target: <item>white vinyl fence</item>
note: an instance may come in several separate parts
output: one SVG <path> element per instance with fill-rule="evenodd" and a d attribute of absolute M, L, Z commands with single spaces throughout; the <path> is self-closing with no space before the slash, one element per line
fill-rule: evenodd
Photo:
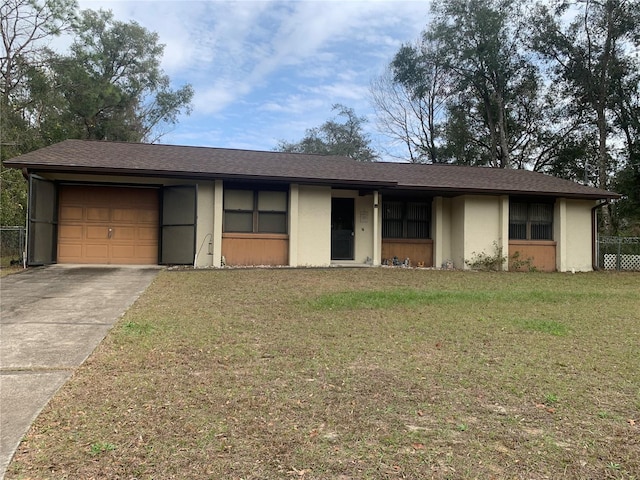
<path fill-rule="evenodd" d="M 631 270 L 640 271 L 640 237 L 621 237 L 599 236 L 597 245 L 598 251 L 598 267 L 607 270 Z"/>

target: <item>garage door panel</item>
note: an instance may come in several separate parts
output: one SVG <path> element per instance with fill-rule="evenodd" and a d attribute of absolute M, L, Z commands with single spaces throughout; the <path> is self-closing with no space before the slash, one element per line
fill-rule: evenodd
<path fill-rule="evenodd" d="M 123 242 L 121 241 L 130 242 L 136 239 L 136 235 L 135 234 L 136 228 L 132 226 L 130 227 L 120 226 L 113 229 L 112 240 L 115 242 Z"/>
<path fill-rule="evenodd" d="M 85 238 L 91 240 L 102 240 L 106 242 L 108 239 L 108 226 L 100 226 L 88 225 L 85 229 Z"/>
<path fill-rule="evenodd" d="M 80 206 L 66 206 L 60 208 L 59 221 L 80 221 L 83 219 L 84 209 Z"/>
<path fill-rule="evenodd" d="M 108 245 L 104 244 L 83 244 L 83 256 L 89 259 L 95 260 L 100 259 L 106 260 L 109 256 L 109 249 Z"/>
<path fill-rule="evenodd" d="M 131 258 L 135 257 L 135 247 L 132 245 L 112 245 L 111 254 L 113 258 Z"/>
<path fill-rule="evenodd" d="M 125 223 L 136 223 L 137 217 L 137 209 L 124 209 L 114 208 L 112 211 L 112 219 L 114 222 Z"/>
<path fill-rule="evenodd" d="M 138 210 L 137 223 L 140 224 L 149 224 L 157 226 L 158 225 L 159 217 L 157 210 L 146 209 Z"/>
<path fill-rule="evenodd" d="M 84 189 L 71 189 L 65 188 L 60 191 L 60 195 L 59 199 L 60 203 L 71 204 L 77 204 L 81 205 L 86 203 L 86 193 Z"/>
<path fill-rule="evenodd" d="M 158 231 L 157 227 L 138 227 L 138 239 L 141 241 L 152 242 L 157 243 L 158 237 Z"/>
<path fill-rule="evenodd" d="M 108 222 L 110 219 L 110 209 L 106 208 L 88 207 L 86 210 L 86 220 L 89 222 Z"/>
<path fill-rule="evenodd" d="M 82 225 L 61 225 L 59 228 L 59 236 L 60 240 L 71 241 L 76 241 L 81 242 L 83 238 L 83 229 Z"/>
<path fill-rule="evenodd" d="M 82 244 L 64 244 L 59 247 L 59 256 L 63 256 L 69 259 L 68 262 L 78 262 L 83 256 L 83 248 Z"/>
<path fill-rule="evenodd" d="M 136 245 L 135 247 L 115 246 L 112 247 L 111 258 L 112 263 L 129 264 L 148 264 L 157 262 L 157 247 L 151 245 L 146 247 L 144 246 Z"/>
<path fill-rule="evenodd" d="M 158 260 L 159 198 L 157 189 L 129 187 L 83 186 L 61 186 L 59 201 L 58 263 L 156 264 Z"/>
<path fill-rule="evenodd" d="M 88 203 L 92 205 L 116 205 L 120 203 L 122 195 L 122 193 L 118 192 L 116 187 L 90 187 L 90 192 L 88 189 L 85 193 L 86 197 L 83 203 Z"/>
<path fill-rule="evenodd" d="M 137 245 L 136 248 L 135 257 L 139 259 L 145 259 L 145 263 L 157 263 L 157 249 L 155 245 L 143 246 L 145 245 Z"/>

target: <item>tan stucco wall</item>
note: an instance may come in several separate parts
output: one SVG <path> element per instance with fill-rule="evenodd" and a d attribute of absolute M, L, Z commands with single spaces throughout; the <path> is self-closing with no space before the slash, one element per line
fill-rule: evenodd
<path fill-rule="evenodd" d="M 453 261 L 452 254 L 452 212 L 452 200 L 449 198 L 439 197 L 435 197 L 432 206 L 432 234 L 434 253 L 433 264 L 435 268 L 440 268 L 449 261 Z"/>
<path fill-rule="evenodd" d="M 382 195 L 376 192 L 375 191 L 373 198 L 373 218 L 374 222 L 373 227 L 374 248 L 373 255 L 373 265 L 377 266 L 381 264 L 382 238 Z"/>
<path fill-rule="evenodd" d="M 496 253 L 496 245 L 500 246 L 502 234 L 502 224 L 500 216 L 501 206 L 501 201 L 499 197 L 479 196 L 465 196 L 464 199 L 464 260 L 473 260 L 478 254 L 483 253 L 491 256 Z"/>
<path fill-rule="evenodd" d="M 196 236 L 196 254 L 194 262 L 194 267 L 209 267 L 213 265 L 213 255 L 208 253 L 213 253 L 213 245 L 215 241 L 213 234 L 214 224 L 214 182 L 202 182 L 197 184 L 197 213 Z"/>
<path fill-rule="evenodd" d="M 329 266 L 331 255 L 331 187 L 298 186 L 298 202 L 297 209 L 298 213 L 297 226 L 297 232 L 290 233 L 297 235 L 297 259 L 296 266 Z"/>
<path fill-rule="evenodd" d="M 503 248 L 505 255 L 508 248 L 508 198 L 495 196 L 479 196 L 467 195 L 448 199 L 442 199 L 436 198 L 434 210 L 436 219 L 434 240 L 436 252 L 435 259 L 435 267 L 441 267 L 443 262 L 452 260 L 455 268 L 460 269 L 468 268 L 464 260 L 472 260 L 480 253 L 491 255 L 496 254 L 496 245 Z"/>
<path fill-rule="evenodd" d="M 299 186 L 296 184 L 291 184 L 289 189 L 288 222 L 289 241 L 288 246 L 289 266 L 298 266 L 299 222 Z"/>
<path fill-rule="evenodd" d="M 464 225 L 465 221 L 465 202 L 463 197 L 456 197 L 450 200 L 450 223 L 451 227 L 450 230 L 451 234 L 450 241 L 450 260 L 452 260 L 454 268 L 460 269 L 464 268 L 464 239 L 465 229 Z"/>
<path fill-rule="evenodd" d="M 373 215 L 373 195 L 366 195 L 355 197 L 355 220 L 354 224 L 355 242 L 355 247 L 354 262 L 364 264 L 368 258 L 371 263 L 373 261 L 374 249 L 373 226 L 374 226 Z"/>
<path fill-rule="evenodd" d="M 554 238 L 557 243 L 556 267 L 559 272 L 576 271 L 592 271 L 592 244 L 593 240 L 591 210 L 595 203 L 594 201 L 559 199 L 556 203 L 554 214 Z"/>
<path fill-rule="evenodd" d="M 223 220 L 223 184 L 222 180 L 216 180 L 214 183 L 214 202 L 212 207 L 213 209 L 213 239 L 214 239 L 212 260 L 212 266 L 217 267 L 221 266 L 222 256 L 222 242 Z"/>

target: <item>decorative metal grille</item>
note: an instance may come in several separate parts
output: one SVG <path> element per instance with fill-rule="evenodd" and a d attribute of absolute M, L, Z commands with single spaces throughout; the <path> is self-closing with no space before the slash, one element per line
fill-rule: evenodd
<path fill-rule="evenodd" d="M 383 238 L 396 238 L 425 239 L 429 238 L 430 230 L 430 204 L 426 202 L 390 200 L 385 200 L 383 203 L 383 221 L 382 230 Z"/>
<path fill-rule="evenodd" d="M 608 270 L 635 270 L 640 271 L 640 237 L 620 237 L 600 236 L 598 239 L 598 253 L 599 267 Z"/>
<path fill-rule="evenodd" d="M 509 239 L 516 239 L 547 240 L 552 240 L 553 208 L 552 204 L 540 203 L 533 203 L 511 202 L 509 209 Z"/>

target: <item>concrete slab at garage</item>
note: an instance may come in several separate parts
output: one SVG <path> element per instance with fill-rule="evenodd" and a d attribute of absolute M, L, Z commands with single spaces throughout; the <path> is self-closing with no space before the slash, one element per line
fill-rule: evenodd
<path fill-rule="evenodd" d="M 161 267 L 56 265 L 47 267 L 31 269 L 21 273 L 1 278 L 0 322 L 0 478 L 2 478 L 16 449 L 32 423 L 51 398 L 93 351 L 116 322 L 150 284 Z"/>

